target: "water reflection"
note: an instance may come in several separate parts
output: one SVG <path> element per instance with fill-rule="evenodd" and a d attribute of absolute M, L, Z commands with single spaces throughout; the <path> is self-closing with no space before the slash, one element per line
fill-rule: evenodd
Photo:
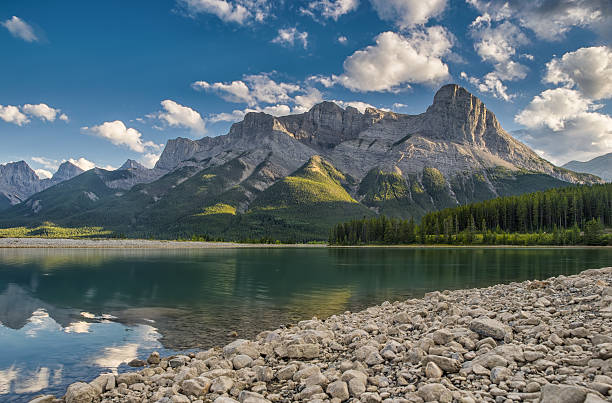
<path fill-rule="evenodd" d="M 159 341 L 161 336 L 155 327 L 148 325 L 138 325 L 130 327 L 85 313 L 75 320 L 64 325 L 57 322 L 46 309 L 38 308 L 25 321 L 21 327 L 13 328 L 3 322 L 0 331 L 0 401 L 25 401 L 41 392 L 63 394 L 67 385 L 79 379 L 92 378 L 100 372 L 115 372 L 132 359 L 155 350 L 171 353 L 164 349 Z M 24 290 L 20 290 L 18 286 L 11 284 L 12 295 L 27 295 Z M 64 319 L 72 316 L 61 309 L 52 310 Z M 10 317 L 11 323 L 18 326 L 22 324 L 22 318 Z M 20 305 L 18 300 L 11 303 L 16 307 Z M 26 301 L 33 301 L 30 296 Z"/>
<path fill-rule="evenodd" d="M 165 352 L 198 347 L 204 348 L 229 341 L 228 331 L 236 330 L 241 337 L 251 337 L 262 330 L 314 316 L 323 317 L 349 310 L 358 310 L 374 303 L 418 297 L 430 290 L 479 287 L 497 283 L 575 273 L 585 269 L 612 265 L 612 249 L 323 249 L 308 249 L 138 250 L 0 250 L 0 369 L 0 400 L 17 399 L 31 395 L 41 390 L 61 393 L 67 384 L 76 379 L 92 377 L 101 371 L 116 371 L 133 358 L 142 357 L 155 349 Z"/>

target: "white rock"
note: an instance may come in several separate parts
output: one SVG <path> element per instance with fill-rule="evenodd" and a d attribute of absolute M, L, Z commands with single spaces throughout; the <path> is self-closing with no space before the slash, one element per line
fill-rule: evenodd
<path fill-rule="evenodd" d="M 576 386 L 564 385 L 547 384 L 541 387 L 541 392 L 540 403 L 584 403 L 587 394 L 585 390 Z"/>
<path fill-rule="evenodd" d="M 326 391 L 332 398 L 338 399 L 342 401 L 346 400 L 350 397 L 347 383 L 343 381 L 336 381 L 329 384 Z"/>
<path fill-rule="evenodd" d="M 232 379 L 226 376 L 221 376 L 213 380 L 210 390 L 211 392 L 221 394 L 228 392 L 232 387 L 234 383 Z"/>
<path fill-rule="evenodd" d="M 77 382 L 70 385 L 67 390 L 66 395 L 66 403 L 88 403 L 92 402 L 99 395 L 95 388 L 90 385 L 86 383 L 81 382 Z"/>
<path fill-rule="evenodd" d="M 478 318 L 473 320 L 470 324 L 470 329 L 475 332 L 485 337 L 491 337 L 498 340 L 512 340 L 512 333 L 509 327 L 496 320 L 488 318 Z"/>

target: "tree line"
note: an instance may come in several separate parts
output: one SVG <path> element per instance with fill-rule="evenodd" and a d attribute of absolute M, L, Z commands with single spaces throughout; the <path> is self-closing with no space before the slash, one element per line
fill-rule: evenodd
<path fill-rule="evenodd" d="M 413 219 L 403 220 L 383 216 L 356 220 L 334 226 L 329 237 L 330 244 L 343 245 L 370 244 L 466 244 L 509 245 L 597 245 L 612 244 L 612 234 L 606 233 L 606 227 L 612 227 L 612 183 L 603 185 L 585 185 L 554 189 L 517 196 L 503 197 L 430 213 L 424 216 L 418 225 Z"/>

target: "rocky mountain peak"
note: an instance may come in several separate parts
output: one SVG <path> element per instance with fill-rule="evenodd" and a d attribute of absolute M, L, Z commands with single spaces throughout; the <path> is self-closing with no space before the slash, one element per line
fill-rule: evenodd
<path fill-rule="evenodd" d="M 425 116 L 427 124 L 425 129 L 435 137 L 442 137 L 447 140 L 471 144 L 480 147 L 487 147 L 487 143 L 496 137 L 505 134 L 494 114 L 488 110 L 482 101 L 464 88 L 454 84 L 444 85 L 435 95 L 433 103 L 427 110 Z"/>
<path fill-rule="evenodd" d="M 335 103 L 331 101 L 324 101 L 314 105 L 307 113 L 311 115 L 332 114 L 341 114 L 345 112 L 345 110 Z M 349 113 L 354 113 L 356 109 L 352 107 Z"/>
<path fill-rule="evenodd" d="M 445 103 L 454 102 L 464 102 L 468 101 L 471 102 L 475 100 L 477 102 L 481 102 L 480 100 L 464 88 L 456 84 L 449 84 L 445 85 L 438 90 L 434 96 L 433 104 Z"/>
<path fill-rule="evenodd" d="M 363 114 L 353 107 L 342 108 L 334 102 L 326 101 L 315 105 L 306 113 L 281 117 L 277 119 L 293 137 L 310 146 L 314 146 L 318 149 L 330 149 L 344 141 L 356 138 L 364 130 L 385 117 L 384 113 L 374 109 Z"/>
<path fill-rule="evenodd" d="M 139 170 L 146 169 L 143 165 L 134 160 L 130 159 L 129 159 L 117 170 Z"/>
<path fill-rule="evenodd" d="M 274 131 L 285 131 L 285 129 L 274 116 L 261 112 L 248 112 L 245 116 L 242 122 L 240 122 L 233 124 L 230 130 L 230 136 L 236 136 L 251 135 L 258 133 Z"/>
<path fill-rule="evenodd" d="M 0 166 L 0 182 L 13 183 L 17 184 L 27 182 L 37 182 L 39 179 L 35 172 L 33 171 L 25 161 L 20 161 L 16 162 L 11 162 Z"/>
<path fill-rule="evenodd" d="M 79 175 L 85 171 L 69 161 L 64 161 L 59 167 L 55 174 L 53 175 L 52 180 L 55 182 L 59 182 L 67 180 Z"/>
<path fill-rule="evenodd" d="M 174 168 L 182 161 L 188 160 L 194 156 L 199 149 L 198 143 L 192 140 L 185 138 L 180 137 L 168 140 L 160 158 L 154 167 L 163 170 L 170 170 Z M 232 127 L 232 131 L 236 125 L 235 123 Z M 209 139 L 205 137 L 200 141 Z"/>
<path fill-rule="evenodd" d="M 1 165 L 0 166 L 1 167 L 6 170 L 17 171 L 28 171 L 32 169 L 29 166 L 25 161 L 21 160 L 22 161 L 11 162 Z"/>
<path fill-rule="evenodd" d="M 12 204 L 16 204 L 42 188 L 42 182 L 36 174 L 25 161 L 18 161 L 0 165 L 0 198 Z"/>

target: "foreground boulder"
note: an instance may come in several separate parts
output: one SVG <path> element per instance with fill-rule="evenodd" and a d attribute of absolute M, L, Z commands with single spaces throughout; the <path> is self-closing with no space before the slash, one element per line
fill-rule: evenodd
<path fill-rule="evenodd" d="M 94 401 L 98 394 L 94 387 L 86 383 L 80 382 L 69 385 L 65 398 L 67 403 L 89 403 Z"/>

